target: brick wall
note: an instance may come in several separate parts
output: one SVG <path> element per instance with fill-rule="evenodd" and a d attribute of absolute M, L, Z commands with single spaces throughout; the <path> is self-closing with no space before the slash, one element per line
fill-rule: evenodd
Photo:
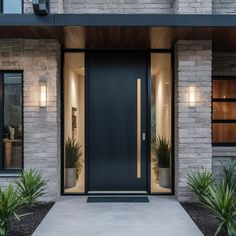
<path fill-rule="evenodd" d="M 236 76 L 236 53 L 224 52 L 214 52 L 213 55 L 213 70 L 212 74 L 216 76 L 218 75 L 225 76 Z M 236 147 L 224 147 L 216 146 L 218 147 L 213 147 L 213 172 L 216 177 L 219 178 L 222 176 L 222 168 L 219 161 L 223 162 L 227 166 L 231 159 L 236 159 Z"/>
<path fill-rule="evenodd" d="M 193 199 L 192 195 L 188 188 L 186 174 L 193 171 L 203 168 L 211 170 L 212 166 L 211 124 L 211 82 L 212 58 L 211 41 L 178 41 L 175 50 L 175 71 L 175 144 L 175 181 L 176 195 L 180 201 L 187 201 Z M 197 99 L 196 106 L 191 109 L 188 105 L 188 87 L 194 84 L 197 86 Z"/>
<path fill-rule="evenodd" d="M 24 120 L 24 165 L 25 169 L 34 168 L 38 168 L 42 170 L 45 178 L 49 179 L 48 186 L 49 192 L 44 200 L 49 200 L 56 199 L 60 193 L 60 121 L 60 73 L 60 45 L 54 40 L 46 40 L 0 39 L 0 70 L 23 70 L 24 82 L 24 112 L 23 116 Z M 39 81 L 41 77 L 45 77 L 47 79 L 48 91 L 48 105 L 46 109 L 40 109 L 38 100 L 39 96 Z M 0 185 L 2 186 L 9 182 L 13 181 L 13 178 L 5 178 L 1 175 L 0 180 Z"/>
<path fill-rule="evenodd" d="M 212 14 L 212 0 L 175 0 L 174 9 L 175 13 L 178 14 Z"/>

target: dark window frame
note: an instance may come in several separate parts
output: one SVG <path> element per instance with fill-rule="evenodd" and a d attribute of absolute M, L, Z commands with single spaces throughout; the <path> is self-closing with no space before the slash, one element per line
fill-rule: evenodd
<path fill-rule="evenodd" d="M 223 142 L 225 143 L 219 142 L 213 142 L 213 124 L 236 124 L 236 119 L 213 119 L 213 104 L 214 102 L 221 103 L 221 102 L 228 103 L 226 102 L 235 103 L 236 105 L 236 97 L 234 98 L 213 98 L 213 81 L 222 80 L 220 81 L 227 80 L 236 80 L 236 76 L 212 76 L 212 102 L 211 100 L 212 108 L 212 146 L 236 146 L 236 142 Z"/>
<path fill-rule="evenodd" d="M 3 14 L 7 14 L 9 13 L 5 13 L 3 12 L 4 6 L 4 0 L 0 0 L 0 13 Z M 24 0 L 21 0 L 21 13 L 17 13 L 19 14 L 23 14 L 24 12 Z"/>
<path fill-rule="evenodd" d="M 24 115 L 23 117 L 24 109 L 24 97 L 23 93 L 24 83 L 24 75 L 22 70 L 0 70 L 0 116 L 0 174 L 13 174 L 18 172 L 23 169 L 24 169 Z M 17 73 L 21 74 L 21 81 L 22 107 L 21 115 L 22 117 L 22 148 L 21 152 L 22 156 L 21 168 L 11 169 L 4 169 L 4 149 L 3 145 L 4 133 L 4 74 L 8 74 L 13 73 Z"/>

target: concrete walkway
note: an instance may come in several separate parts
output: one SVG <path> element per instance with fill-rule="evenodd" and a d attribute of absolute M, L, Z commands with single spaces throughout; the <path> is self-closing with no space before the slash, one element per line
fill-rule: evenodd
<path fill-rule="evenodd" d="M 86 203 L 87 197 L 79 197 L 64 197 L 56 203 L 33 234 L 33 236 L 201 236 L 203 235 L 174 197 L 162 196 L 153 196 L 149 197 L 150 203 Z"/>

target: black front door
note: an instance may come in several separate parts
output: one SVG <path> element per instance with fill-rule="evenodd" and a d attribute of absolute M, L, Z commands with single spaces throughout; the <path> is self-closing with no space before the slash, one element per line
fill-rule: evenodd
<path fill-rule="evenodd" d="M 89 52 L 87 55 L 87 65 L 86 100 L 87 111 L 86 120 L 86 136 L 87 134 L 86 143 L 88 169 L 88 191 L 147 191 L 147 142 L 146 138 L 147 126 L 147 64 L 148 66 L 147 54 L 143 52 L 107 52 Z"/>

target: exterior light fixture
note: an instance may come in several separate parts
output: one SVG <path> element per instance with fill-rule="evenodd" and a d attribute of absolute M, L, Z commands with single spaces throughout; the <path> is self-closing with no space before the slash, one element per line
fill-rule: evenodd
<path fill-rule="evenodd" d="M 32 0 L 33 9 L 35 14 L 41 16 L 45 16 L 49 14 L 49 0 Z"/>
<path fill-rule="evenodd" d="M 195 107 L 196 105 L 196 97 L 197 93 L 196 95 L 197 90 L 196 85 L 191 85 L 190 87 L 189 85 L 188 92 L 188 103 L 189 107 Z"/>
<path fill-rule="evenodd" d="M 46 107 L 47 105 L 47 85 L 46 81 L 41 81 L 40 84 L 39 99 L 39 103 L 40 107 Z"/>

